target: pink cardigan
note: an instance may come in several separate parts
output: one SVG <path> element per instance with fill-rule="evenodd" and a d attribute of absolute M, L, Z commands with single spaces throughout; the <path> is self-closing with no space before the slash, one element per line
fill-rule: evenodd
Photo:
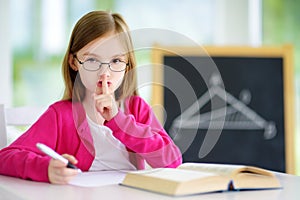
<path fill-rule="evenodd" d="M 86 118 L 85 111 L 80 103 L 73 103 L 70 101 L 59 101 L 50 106 L 42 116 L 23 134 L 9 146 L 0 151 L 0 174 L 18 177 L 38 181 L 49 182 L 48 177 L 48 166 L 50 161 L 49 157 L 39 151 L 35 146 L 37 142 L 43 143 L 52 148 L 60 154 L 68 153 L 75 156 L 79 161 L 77 165 L 82 171 L 88 171 L 94 159 L 95 152 L 92 139 Z M 105 126 L 109 127 L 113 131 L 113 135 L 125 145 L 129 153 L 130 161 L 139 169 L 144 169 L 145 159 L 151 167 L 176 167 L 183 162 L 180 151 L 156 119 L 148 104 L 141 97 L 135 96 L 125 101 L 125 107 L 124 112 L 120 111 L 112 120 L 105 122 Z"/>

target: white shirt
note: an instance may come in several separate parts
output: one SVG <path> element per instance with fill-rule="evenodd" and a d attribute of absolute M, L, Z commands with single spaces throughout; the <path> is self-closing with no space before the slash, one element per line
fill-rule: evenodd
<path fill-rule="evenodd" d="M 89 171 L 108 170 L 135 170 L 136 168 L 129 160 L 129 156 L 125 146 L 117 139 L 112 135 L 112 130 L 105 126 L 99 125 L 94 122 L 87 116 L 87 121 L 89 125 L 93 140 L 95 151 L 95 157 L 93 162 L 89 170 Z"/>

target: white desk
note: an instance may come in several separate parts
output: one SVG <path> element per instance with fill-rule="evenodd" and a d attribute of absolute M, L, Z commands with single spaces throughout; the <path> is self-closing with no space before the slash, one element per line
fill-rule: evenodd
<path fill-rule="evenodd" d="M 55 185 L 24 180 L 0 175 L 0 200 L 16 200 L 20 199 L 24 200 L 28 199 L 33 200 L 37 199 L 40 200 L 54 199 L 75 200 L 80 200 L 84 199 L 89 200 L 98 199 L 103 199 L 107 200 L 112 199 L 120 200 L 122 199 L 129 200 L 144 199 L 142 200 L 167 199 L 174 199 L 178 200 L 185 199 L 191 200 L 196 199 L 204 200 L 208 199 L 249 200 L 256 200 L 275 199 L 282 200 L 289 199 L 287 200 L 299 199 L 300 195 L 300 176 L 295 176 L 283 174 L 277 174 L 284 189 L 270 190 L 263 190 L 249 191 L 213 193 L 181 197 L 172 197 L 135 189 L 115 184 L 96 187 L 82 187 L 70 185 Z"/>

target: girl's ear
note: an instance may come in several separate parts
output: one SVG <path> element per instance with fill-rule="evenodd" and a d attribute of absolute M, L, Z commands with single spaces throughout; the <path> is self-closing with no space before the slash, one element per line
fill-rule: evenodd
<path fill-rule="evenodd" d="M 68 61 L 70 66 L 74 71 L 78 71 L 78 68 L 76 64 L 75 65 L 75 60 L 73 54 L 69 54 Z"/>

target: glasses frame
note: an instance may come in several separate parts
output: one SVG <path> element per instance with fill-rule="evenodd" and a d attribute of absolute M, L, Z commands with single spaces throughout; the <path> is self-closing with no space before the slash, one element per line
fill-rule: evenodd
<path fill-rule="evenodd" d="M 86 69 L 84 65 L 84 63 L 87 61 L 80 61 L 75 53 L 74 55 L 73 55 L 75 59 L 80 63 L 78 64 L 81 64 L 85 70 L 90 71 L 99 71 L 97 70 L 101 69 L 102 65 L 104 64 L 108 65 L 109 69 L 113 72 L 120 72 L 125 71 L 128 65 L 129 64 L 123 61 L 119 61 L 124 63 L 126 64 L 124 69 L 122 70 L 115 70 L 111 68 L 111 64 L 110 62 L 108 63 L 103 63 L 99 61 L 95 61 L 99 63 L 99 64 L 98 68 L 94 70 Z"/>

